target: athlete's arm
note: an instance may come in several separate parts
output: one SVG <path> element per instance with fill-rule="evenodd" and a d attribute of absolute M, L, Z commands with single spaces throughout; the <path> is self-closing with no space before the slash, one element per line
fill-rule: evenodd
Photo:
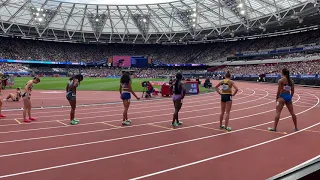
<path fill-rule="evenodd" d="M 233 94 L 231 95 L 234 96 L 237 94 L 238 90 L 238 88 L 234 82 L 232 80 L 232 86 L 233 86 L 235 90 Z"/>
<path fill-rule="evenodd" d="M 139 100 L 140 99 L 135 93 L 132 89 L 131 82 L 128 84 L 129 93 L 130 91 L 136 98 L 137 99 Z"/>
<path fill-rule="evenodd" d="M 76 93 L 76 87 L 78 87 L 79 83 L 78 79 L 74 79 L 76 80 L 73 80 L 73 87 L 75 87 L 74 90 L 75 95 Z"/>
<path fill-rule="evenodd" d="M 278 88 L 276 98 L 276 102 L 280 96 L 280 93 L 282 85 L 282 81 L 281 78 L 278 82 Z"/>
<path fill-rule="evenodd" d="M 66 88 L 66 92 L 68 92 L 69 88 L 68 90 L 69 84 L 70 83 L 67 83 Z"/>
<path fill-rule="evenodd" d="M 221 80 L 215 87 L 217 94 L 218 92 L 221 96 L 221 94 L 219 87 L 221 86 Z"/>
<path fill-rule="evenodd" d="M 185 95 L 186 92 L 184 91 L 186 91 L 184 87 L 184 84 L 182 83 L 180 84 L 182 92 L 182 96 L 181 99 L 184 99 Z"/>
<path fill-rule="evenodd" d="M 25 87 L 26 96 L 29 96 L 30 92 L 30 88 L 33 83 L 31 79 L 30 81 L 28 81 L 26 86 Z"/>
<path fill-rule="evenodd" d="M 122 87 L 121 82 L 119 88 L 120 95 L 122 95 Z"/>
<path fill-rule="evenodd" d="M 291 95 L 293 98 L 294 92 L 294 84 L 293 80 L 291 80 L 292 84 L 291 91 Z"/>

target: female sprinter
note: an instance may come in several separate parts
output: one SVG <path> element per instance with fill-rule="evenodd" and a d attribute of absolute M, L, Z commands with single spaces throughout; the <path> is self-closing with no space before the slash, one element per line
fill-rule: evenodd
<path fill-rule="evenodd" d="M 36 120 L 36 119 L 31 117 L 31 102 L 30 98 L 32 89 L 33 88 L 33 84 L 37 84 L 41 81 L 40 80 L 38 77 L 34 77 L 34 79 L 33 80 L 29 80 L 25 86 L 25 91 L 22 95 L 24 106 L 23 112 L 23 116 L 24 122 L 28 123 L 29 122 Z M 29 119 L 26 119 L 26 115 L 28 112 Z"/>
<path fill-rule="evenodd" d="M 276 114 L 275 118 L 274 127 L 272 128 L 268 128 L 269 131 L 276 131 L 280 116 L 282 110 L 284 105 L 286 105 L 292 117 L 295 128 L 296 129 L 293 130 L 298 131 L 297 124 L 297 118 L 294 112 L 293 107 L 292 101 L 292 97 L 294 94 L 294 84 L 292 79 L 291 81 L 289 70 L 288 70 L 285 68 L 281 71 L 282 77 L 278 82 L 278 90 L 276 98 L 277 105 L 276 108 Z"/>
<path fill-rule="evenodd" d="M 1 113 L 2 109 L 2 103 L 3 105 L 2 100 L 2 91 L 1 93 L 2 89 L 2 82 L 0 79 L 0 118 L 5 118 L 6 116 Z M 0 75 L 1 76 L 2 76 L 1 72 Z"/>
<path fill-rule="evenodd" d="M 83 79 L 83 76 L 81 75 L 77 75 L 72 77 L 69 79 L 69 82 L 66 87 L 66 97 L 69 102 L 70 106 L 71 106 L 70 117 L 70 123 L 71 125 L 75 125 L 79 123 L 79 120 L 75 119 L 76 100 L 76 89 L 80 83 Z"/>
<path fill-rule="evenodd" d="M 137 100 L 140 100 L 140 98 L 136 95 L 132 89 L 131 82 L 130 74 L 128 73 L 124 73 L 121 78 L 120 81 L 120 88 L 119 86 L 120 98 L 122 99 L 124 107 L 123 118 L 122 125 L 130 125 L 131 123 L 131 122 L 128 118 L 128 110 L 130 105 L 131 93 L 135 96 Z"/>
<path fill-rule="evenodd" d="M 228 70 L 228 72 L 225 75 L 225 79 L 224 79 L 218 83 L 215 87 L 216 91 L 221 95 L 221 105 L 220 124 L 220 129 L 225 129 L 226 131 L 230 131 L 232 127 L 228 127 L 230 113 L 232 105 L 232 96 L 234 96 L 236 95 L 238 91 L 238 87 L 235 85 L 234 81 L 230 80 L 231 76 L 231 75 Z M 224 116 L 225 112 L 226 114 L 225 121 L 225 125 L 222 125 L 222 123 Z M 233 94 L 232 92 L 232 86 L 235 90 Z M 220 86 L 222 86 L 222 90 L 219 89 Z"/>
<path fill-rule="evenodd" d="M 21 90 L 19 87 L 16 89 L 16 93 L 14 94 L 15 93 L 10 93 L 5 100 L 8 101 L 10 99 L 15 102 L 18 102 L 20 99 L 22 95 L 21 94 Z"/>
<path fill-rule="evenodd" d="M 172 126 L 177 127 L 178 125 L 182 125 L 184 123 L 181 121 L 179 121 L 178 116 L 178 114 L 182 106 L 182 102 L 184 98 L 185 94 L 185 89 L 183 83 L 181 82 L 183 77 L 181 73 L 177 73 L 175 83 L 174 81 L 173 90 L 173 95 L 172 97 L 174 105 L 175 111 L 173 115 L 173 117 Z"/>

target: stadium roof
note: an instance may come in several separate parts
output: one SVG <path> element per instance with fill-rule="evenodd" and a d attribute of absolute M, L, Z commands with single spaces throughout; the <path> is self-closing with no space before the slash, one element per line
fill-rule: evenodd
<path fill-rule="evenodd" d="M 20 33 L 22 37 L 33 37 L 42 38 L 44 37 L 56 39 L 58 38 L 63 39 L 60 34 L 63 32 L 65 39 L 87 39 L 99 41 L 104 40 L 110 42 L 117 38 L 123 42 L 130 38 L 133 42 L 139 39 L 146 42 L 154 38 L 154 40 L 163 38 L 170 42 L 178 33 L 180 40 L 186 37 L 192 37 L 193 39 L 204 32 L 206 37 L 212 34 L 220 35 L 227 32 L 230 34 L 242 29 L 251 29 L 253 26 L 263 28 L 264 25 L 274 20 L 281 21 L 281 19 L 288 15 L 292 16 L 304 10 L 308 4 L 312 3 L 316 4 L 317 0 L 206 0 L 184 0 L 168 2 L 151 4 L 142 4 L 134 5 L 131 3 L 127 5 L 119 4 L 85 4 L 86 0 L 68 0 L 69 2 L 64 1 L 44 0 L 2 0 L 0 7 L 1 24 L 0 27 L 5 34 L 15 34 Z M 97 0 L 95 2 L 105 2 Z M 32 33 L 36 32 L 37 36 Z"/>

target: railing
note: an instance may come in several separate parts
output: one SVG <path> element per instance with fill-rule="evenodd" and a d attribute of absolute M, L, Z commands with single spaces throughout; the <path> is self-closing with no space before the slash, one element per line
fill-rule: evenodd
<path fill-rule="evenodd" d="M 320 178 L 320 155 L 303 163 L 290 169 L 272 177 L 266 180 L 295 180 L 299 179 L 304 180 L 319 180 Z"/>

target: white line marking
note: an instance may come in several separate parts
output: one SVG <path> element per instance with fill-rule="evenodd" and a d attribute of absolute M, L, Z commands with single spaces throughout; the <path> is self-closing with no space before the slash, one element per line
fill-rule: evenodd
<path fill-rule="evenodd" d="M 244 151 L 250 149 L 260 146 L 288 137 L 316 126 L 320 124 L 320 122 L 318 123 L 303 129 L 301 131 L 295 132 L 270 140 L 250 146 L 233 151 L 215 156 L 197 161 L 172 168 L 156 172 L 142 176 L 130 179 L 131 180 L 137 180 L 142 179 L 153 176 L 165 173 L 171 171 L 194 165 L 208 161 L 216 159 L 233 154 Z"/>
<path fill-rule="evenodd" d="M 167 105 L 167 100 L 170 101 L 169 99 L 162 99 L 164 100 L 159 102 L 150 100 L 151 101 L 138 101 L 143 103 L 138 104 L 136 105 L 141 105 L 143 106 L 139 108 L 149 108 L 151 107 L 145 104 L 155 104 L 159 106 L 161 105 L 159 104 L 163 104 Z M 70 109 L 66 110 L 62 110 L 54 111 L 47 109 L 50 111 L 45 111 L 41 110 L 34 112 L 37 114 L 50 114 L 57 112 L 57 113 L 66 112 L 70 112 Z M 190 96 L 185 98 L 188 100 L 196 99 L 198 100 L 204 98 L 208 98 L 205 96 L 206 97 L 202 97 L 203 95 L 200 97 L 199 98 L 200 94 L 199 96 Z M 118 108 L 123 106 L 121 101 L 119 104 L 121 106 L 117 107 L 111 106 L 107 106 L 103 108 L 106 110 L 115 109 L 120 109 Z M 102 107 L 97 107 L 95 108 L 81 108 L 81 111 L 85 111 L 100 110 L 101 108 Z M 21 113 L 16 113 L 18 114 L 10 114 L 10 116 L 15 115 L 21 116 Z M 186 104 L 191 103 L 187 101 Z M 101 106 L 105 106 L 103 103 Z M 63 106 L 66 107 L 71 107 L 69 106 Z M 242 91 L 240 94 L 241 94 L 244 92 Z M 131 108 L 134 109 L 138 109 L 136 108 Z M 91 106 L 86 106 L 89 107 Z M 49 116 L 44 116 L 47 117 Z M 208 95 L 207 93 L 206 95 Z M 250 95 L 249 93 L 248 95 Z M 93 107 L 95 107 L 94 105 Z M 44 109 L 46 109 L 45 107 Z"/>
<path fill-rule="evenodd" d="M 79 120 L 84 119 L 95 119 L 100 117 L 104 117 L 117 116 L 122 115 L 122 113 L 120 114 L 107 114 L 107 112 L 106 111 L 106 115 L 96 116 L 80 118 L 78 118 Z M 156 112 L 163 111 L 172 110 L 172 108 L 169 108 L 165 109 L 158 109 L 146 111 L 141 111 L 129 113 L 132 114 L 139 114 L 143 113 Z M 47 121 L 40 121 L 32 123 L 33 124 L 51 123 L 52 122 L 56 120 L 49 120 Z M 20 125 L 18 124 L 6 124 L 4 125 L 0 125 L 0 127 L 4 127 Z M 242 99 L 244 99 L 254 95 L 256 93 L 254 93 L 249 96 L 242 97 L 237 99 L 237 100 Z M 190 107 L 194 107 L 203 106 L 203 104 L 199 104 L 201 105 L 186 106 L 184 106 L 188 108 Z M 206 105 L 220 104 L 219 103 L 221 102 L 217 102 L 213 103 L 206 103 Z M 257 99 L 253 99 L 252 102 L 259 100 Z M 96 111 L 92 113 L 100 113 Z M 156 116 L 158 115 L 153 115 L 153 117 Z M 53 117 L 51 116 L 45 116 L 48 117 Z M 62 119 L 65 120 L 70 120 L 68 119 Z M 207 102 L 208 100 L 204 101 Z M 240 104 L 242 103 L 237 103 Z M 86 114 L 88 114 L 87 112 Z M 161 114 L 160 116 L 162 116 Z M 44 117 L 43 115 L 42 117 Z"/>
<path fill-rule="evenodd" d="M 82 146 L 100 143 L 108 142 L 118 140 L 126 139 L 143 136 L 148 135 L 163 133 L 169 131 L 167 130 L 163 131 L 161 131 L 148 133 L 136 135 L 129 136 L 118 138 L 90 142 L 78 144 L 71 145 L 58 147 L 43 149 L 38 150 L 28 151 L 17 153 L 10 154 L 0 155 L 0 158 L 4 157 L 20 155 L 46 151 L 69 148 L 74 147 Z M 266 111 L 254 114 L 248 115 L 230 119 L 230 121 L 238 119 L 241 119 L 267 113 L 268 112 L 275 111 L 273 110 L 268 110 L 270 111 Z M 185 127 L 176 129 L 176 130 L 185 129 L 196 127 L 200 125 L 207 125 L 217 123 L 219 122 L 212 122 L 210 123 L 198 124 L 193 126 Z M 192 119 L 195 117 L 187 118 L 184 119 Z M 192 142 L 189 140 L 185 142 Z M 215 137 L 213 136 L 206 136 L 209 137 Z M 253 128 L 257 126 L 255 126 L 250 127 Z M 235 132 L 239 131 L 240 130 L 236 130 Z M 197 139 L 201 139 L 203 138 L 199 138 Z M 148 125 L 149 123 L 145 124 Z M 157 123 L 152 123 L 155 124 Z M 249 128 L 244 128 L 247 129 Z"/>
<path fill-rule="evenodd" d="M 82 112 L 76 113 L 77 115 L 86 114 L 96 114 L 107 113 L 110 115 L 105 115 L 104 117 L 122 115 L 122 113 L 120 114 L 110 114 L 110 112 L 116 112 L 123 111 L 122 108 L 116 107 L 118 108 L 114 108 L 114 110 L 106 109 L 108 110 L 96 111 L 91 111 L 95 109 L 89 109 L 90 112 Z M 49 112 L 56 115 L 37 116 L 37 118 L 56 117 L 61 117 L 70 115 L 68 114 L 61 114 L 61 110 L 59 113 L 55 113 Z M 135 108 L 135 107 L 129 109 L 132 110 L 151 109 L 154 109 L 154 106 L 150 105 L 145 105 L 142 107 Z M 204 100 L 197 101 L 196 103 L 200 103 L 198 105 L 194 105 L 191 107 L 203 106 L 203 102 L 208 102 L 208 98 L 206 96 Z M 157 110 L 152 110 L 142 111 L 130 113 L 131 114 L 138 114 L 146 112 L 155 112 L 161 110 L 161 109 L 155 109 Z M 253 92 L 253 94 L 248 95 L 250 96 L 245 96 L 234 100 L 244 99 L 249 97 L 255 95 L 255 92 Z M 157 105 L 156 104 L 157 108 L 162 107 L 167 107 L 168 105 L 167 101 L 166 104 L 162 105 Z M 195 104 L 195 102 L 190 101 L 189 103 L 188 101 L 184 104 Z M 213 102 L 217 102 L 215 100 L 219 99 L 214 97 Z M 38 122 L 38 123 L 47 122 L 49 121 L 41 121 L 43 122 Z M 217 103 L 207 103 L 210 104 L 219 104 Z M 100 110 L 103 108 L 99 107 L 101 108 L 95 108 Z M 15 114 L 20 116 L 22 115 L 20 114 Z M 162 109 L 164 110 L 169 110 L 167 109 Z M 10 121 L 8 120 L 3 120 L 6 121 Z M 80 118 L 78 119 L 82 119 L 84 118 Z M 65 119 L 63 120 L 67 120 L 69 119 Z M 68 113 L 70 111 L 69 109 Z M 35 124 L 37 124 L 36 123 L 32 123 Z"/>
<path fill-rule="evenodd" d="M 265 123 L 245 128 L 229 132 L 230 133 L 223 133 L 210 136 L 207 136 L 195 139 L 168 144 L 140 150 L 109 156 L 98 158 L 82 161 L 66 164 L 60 165 L 44 168 L 27 171 L 16 173 L 4 175 L 0 176 L 0 178 L 4 178 L 16 176 L 38 172 L 65 167 L 93 162 L 101 160 L 109 159 L 122 156 L 139 153 L 162 148 L 176 145 L 185 143 L 192 142 L 204 139 L 212 138 L 213 137 L 225 135 L 241 131 L 260 126 L 267 124 L 273 123 L 273 121 L 272 121 Z M 266 141 L 262 143 L 242 149 L 224 154 L 214 157 L 216 158 L 224 156 L 238 152 L 268 143 L 286 137 L 290 136 L 294 134 L 299 133 L 297 132 L 290 134 L 268 141 Z M 310 110 L 319 104 L 319 99 L 320 98 L 316 97 L 318 100 L 317 104 L 303 111 L 296 114 L 297 115 L 301 114 Z M 318 123 L 314 125 L 304 129 L 302 130 L 308 129 L 317 125 L 320 124 L 320 123 Z M 290 117 L 292 116 L 286 116 L 288 117 L 281 118 L 280 121 L 281 121 Z M 145 176 L 151 176 L 156 175 L 155 173 L 151 175 L 150 174 Z M 155 172 L 159 174 L 164 172 L 160 172 Z M 209 161 L 207 160 L 201 160 L 204 161 Z M 170 170 L 165 170 L 166 172 Z M 174 169 L 172 168 L 171 172 Z M 172 130 L 168 130 L 166 131 L 170 131 Z M 178 169 L 177 166 L 176 169 Z"/>
<path fill-rule="evenodd" d="M 113 105 L 122 104 L 122 102 L 120 101 L 116 102 L 112 102 L 100 103 L 93 103 L 85 106 L 89 106 L 91 107 L 96 106 L 109 105 Z M 153 99 L 151 100 L 144 100 L 142 101 L 132 100 L 131 103 L 139 103 L 150 102 L 161 101 L 165 101 L 169 99 Z M 48 109 L 55 109 L 70 108 L 70 106 L 54 106 L 54 107 L 34 108 L 33 109 L 33 110 Z M 196 97 L 210 94 L 214 94 L 216 92 L 211 92 L 209 93 L 205 93 L 196 95 L 188 96 L 189 97 Z M 16 108 L 18 109 L 11 109 L 1 110 L 5 112 L 17 111 L 21 111 L 21 108 Z M 80 104 L 76 106 L 78 107 L 82 107 L 84 106 Z"/>
<path fill-rule="evenodd" d="M 113 130 L 116 129 L 114 128 L 110 128 L 106 129 L 96 130 L 91 131 L 87 131 L 75 133 L 65 134 L 49 136 L 45 137 L 41 137 L 24 139 L 12 140 L 8 141 L 4 141 L 0 142 L 0 144 L 16 142 L 23 141 L 34 140 L 50 138 L 61 137 L 67 136 L 84 134 L 98 132 Z M 271 103 L 275 101 L 273 100 L 266 103 L 261 104 L 248 107 L 239 109 L 233 110 L 230 112 L 234 112 L 250 109 L 257 107 L 263 106 Z M 181 120 L 186 120 L 204 117 L 221 114 L 220 113 L 221 112 L 217 113 L 209 114 L 197 116 L 192 116 L 184 118 L 181 118 Z M 144 123 L 146 124 L 142 124 L 127 126 L 122 128 L 128 128 L 144 126 L 150 124 L 148 123 Z M 165 121 L 161 121 L 153 122 L 153 124 L 157 124 L 166 122 L 170 122 L 172 120 L 168 121 L 167 120 Z M 194 126 L 182 127 L 178 129 L 180 130 L 198 126 L 199 125 L 196 125 Z M 206 125 L 216 123 L 220 122 L 219 121 L 216 121 L 211 123 L 198 124 L 201 125 Z M 231 121 L 235 120 L 233 119 L 235 118 L 231 119 L 229 120 Z M 119 128 L 115 128 L 117 129 L 119 129 Z M 65 127 L 64 125 L 63 127 Z M 25 131 L 24 129 L 23 131 Z M 9 131 L 8 133 L 10 133 Z"/>
<path fill-rule="evenodd" d="M 59 126 L 57 127 L 51 127 L 41 128 L 22 130 L 12 131 L 0 132 L 0 134 L 18 132 L 34 131 L 38 130 L 51 129 L 63 128 L 65 126 Z M 207 110 L 221 108 L 219 107 L 211 107 L 209 108 L 203 109 L 197 110 L 199 109 L 188 111 L 184 111 L 179 112 L 180 114 L 194 112 L 202 111 Z M 266 90 L 267 94 L 264 96 L 257 99 L 254 99 L 252 100 L 239 103 L 233 104 L 233 106 L 237 105 L 246 104 L 246 103 L 258 101 L 258 100 L 266 98 L 268 95 L 268 93 Z M 131 118 L 132 120 L 137 119 L 155 117 L 157 117 L 166 115 L 171 116 L 171 114 L 158 114 L 160 115 L 156 115 L 144 116 L 135 118 Z M 83 126 L 87 125 L 98 124 L 102 122 L 91 122 L 93 123 L 78 124 L 77 127 L 79 126 Z M 94 119 L 98 117 L 105 117 L 103 116 L 95 116 L 91 117 L 86 117 L 81 119 Z M 4 125 L 0 125 L 0 127 L 7 126 L 15 126 L 16 124 L 9 124 Z M 103 121 L 108 123 L 111 122 L 117 122 L 121 120 L 115 120 Z M 54 121 L 43 121 L 43 123 L 49 123 Z M 189 108 L 194 106 L 186 106 L 183 108 Z M 169 110 L 167 109 L 159 109 L 162 110 Z M 215 104 L 214 102 L 213 104 Z M 206 105 L 208 105 L 207 103 Z"/>

